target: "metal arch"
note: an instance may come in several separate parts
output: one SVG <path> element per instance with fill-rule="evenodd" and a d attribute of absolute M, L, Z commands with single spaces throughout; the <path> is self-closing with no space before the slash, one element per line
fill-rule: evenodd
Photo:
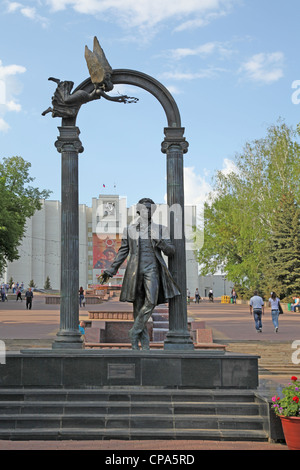
<path fill-rule="evenodd" d="M 115 69 L 112 73 L 112 80 L 114 84 L 127 84 L 139 87 L 144 89 L 150 93 L 159 101 L 163 108 L 167 117 L 168 127 L 175 128 L 181 128 L 181 117 L 176 103 L 170 92 L 158 81 L 152 77 L 144 73 L 137 71 L 126 69 Z M 90 93 L 95 88 L 89 77 L 79 85 L 74 91 L 83 90 Z"/>

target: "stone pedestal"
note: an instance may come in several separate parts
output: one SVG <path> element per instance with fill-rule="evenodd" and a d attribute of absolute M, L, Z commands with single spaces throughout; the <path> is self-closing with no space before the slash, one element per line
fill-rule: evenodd
<path fill-rule="evenodd" d="M 211 389 L 254 389 L 258 387 L 258 357 L 242 354 L 219 351 L 176 351 L 154 350 L 149 351 L 115 350 L 81 350 L 60 351 L 51 349 L 47 350 L 32 350 L 28 349 L 20 352 L 7 352 L 6 365 L 0 368 L 0 387 L 49 388 L 81 388 L 86 389 L 119 386 L 188 388 Z"/>

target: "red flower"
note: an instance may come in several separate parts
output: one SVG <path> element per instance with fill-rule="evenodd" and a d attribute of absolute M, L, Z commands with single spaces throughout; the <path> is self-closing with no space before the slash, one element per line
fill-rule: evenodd
<path fill-rule="evenodd" d="M 297 377 L 293 376 L 291 378 L 292 381 L 297 381 Z"/>
<path fill-rule="evenodd" d="M 294 396 L 293 398 L 293 402 L 294 400 L 297 404 L 299 402 L 299 398 L 296 396 Z"/>

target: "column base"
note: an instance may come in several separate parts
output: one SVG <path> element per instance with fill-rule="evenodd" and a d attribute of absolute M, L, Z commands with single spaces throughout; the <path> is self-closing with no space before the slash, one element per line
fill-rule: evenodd
<path fill-rule="evenodd" d="M 62 330 L 57 333 L 57 337 L 56 338 L 52 344 L 52 349 L 83 349 L 84 344 L 82 339 L 81 336 L 80 332 L 66 331 Z"/>
<path fill-rule="evenodd" d="M 188 332 L 186 331 L 174 331 L 170 330 L 167 334 L 164 343 L 164 349 L 167 350 L 192 350 L 194 349 L 194 345 L 192 340 Z"/>

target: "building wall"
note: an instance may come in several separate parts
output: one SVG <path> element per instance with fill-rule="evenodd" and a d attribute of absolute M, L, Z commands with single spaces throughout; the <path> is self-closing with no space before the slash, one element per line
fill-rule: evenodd
<path fill-rule="evenodd" d="M 42 200 L 42 210 L 36 212 L 33 217 L 27 220 L 25 234 L 19 249 L 20 259 L 8 264 L 3 280 L 4 282 L 8 282 L 12 276 L 14 282 L 23 282 L 26 288 L 31 280 L 33 280 L 37 288 L 43 288 L 48 275 L 52 289 L 60 290 L 61 231 L 61 203 L 58 201 L 48 201 Z M 80 285 L 87 287 L 88 263 L 87 264 L 88 228 L 88 219 L 91 219 L 91 209 L 83 205 L 79 205 L 79 279 Z"/>
<path fill-rule="evenodd" d="M 85 289 L 88 284 L 88 275 L 90 266 L 89 249 L 91 248 L 90 244 L 89 227 L 92 220 L 92 209 L 84 205 L 79 205 L 79 286 L 81 286 Z"/>
<path fill-rule="evenodd" d="M 208 297 L 208 293 L 211 288 L 213 291 L 214 297 L 220 297 L 224 295 L 230 295 L 231 291 L 233 287 L 233 282 L 227 281 L 225 276 L 221 275 L 211 275 L 209 276 L 199 276 L 199 291 L 201 297 Z"/>
<path fill-rule="evenodd" d="M 194 244 L 193 240 L 194 228 L 196 225 L 196 216 L 197 218 L 196 206 L 185 206 L 185 228 L 186 250 L 186 268 L 187 284 L 187 288 L 190 290 L 191 296 L 194 296 L 195 291 L 198 286 L 198 263 L 196 259 L 196 255 L 194 249 Z"/>
<path fill-rule="evenodd" d="M 54 288 L 58 288 L 60 280 L 60 203 L 57 201 L 48 201 L 42 200 L 42 210 L 36 212 L 35 215 L 26 221 L 25 235 L 19 248 L 20 259 L 8 264 L 4 277 L 6 283 L 12 277 L 15 282 L 24 282 L 25 288 L 32 279 L 37 287 L 43 287 L 48 275 L 51 284 Z"/>

